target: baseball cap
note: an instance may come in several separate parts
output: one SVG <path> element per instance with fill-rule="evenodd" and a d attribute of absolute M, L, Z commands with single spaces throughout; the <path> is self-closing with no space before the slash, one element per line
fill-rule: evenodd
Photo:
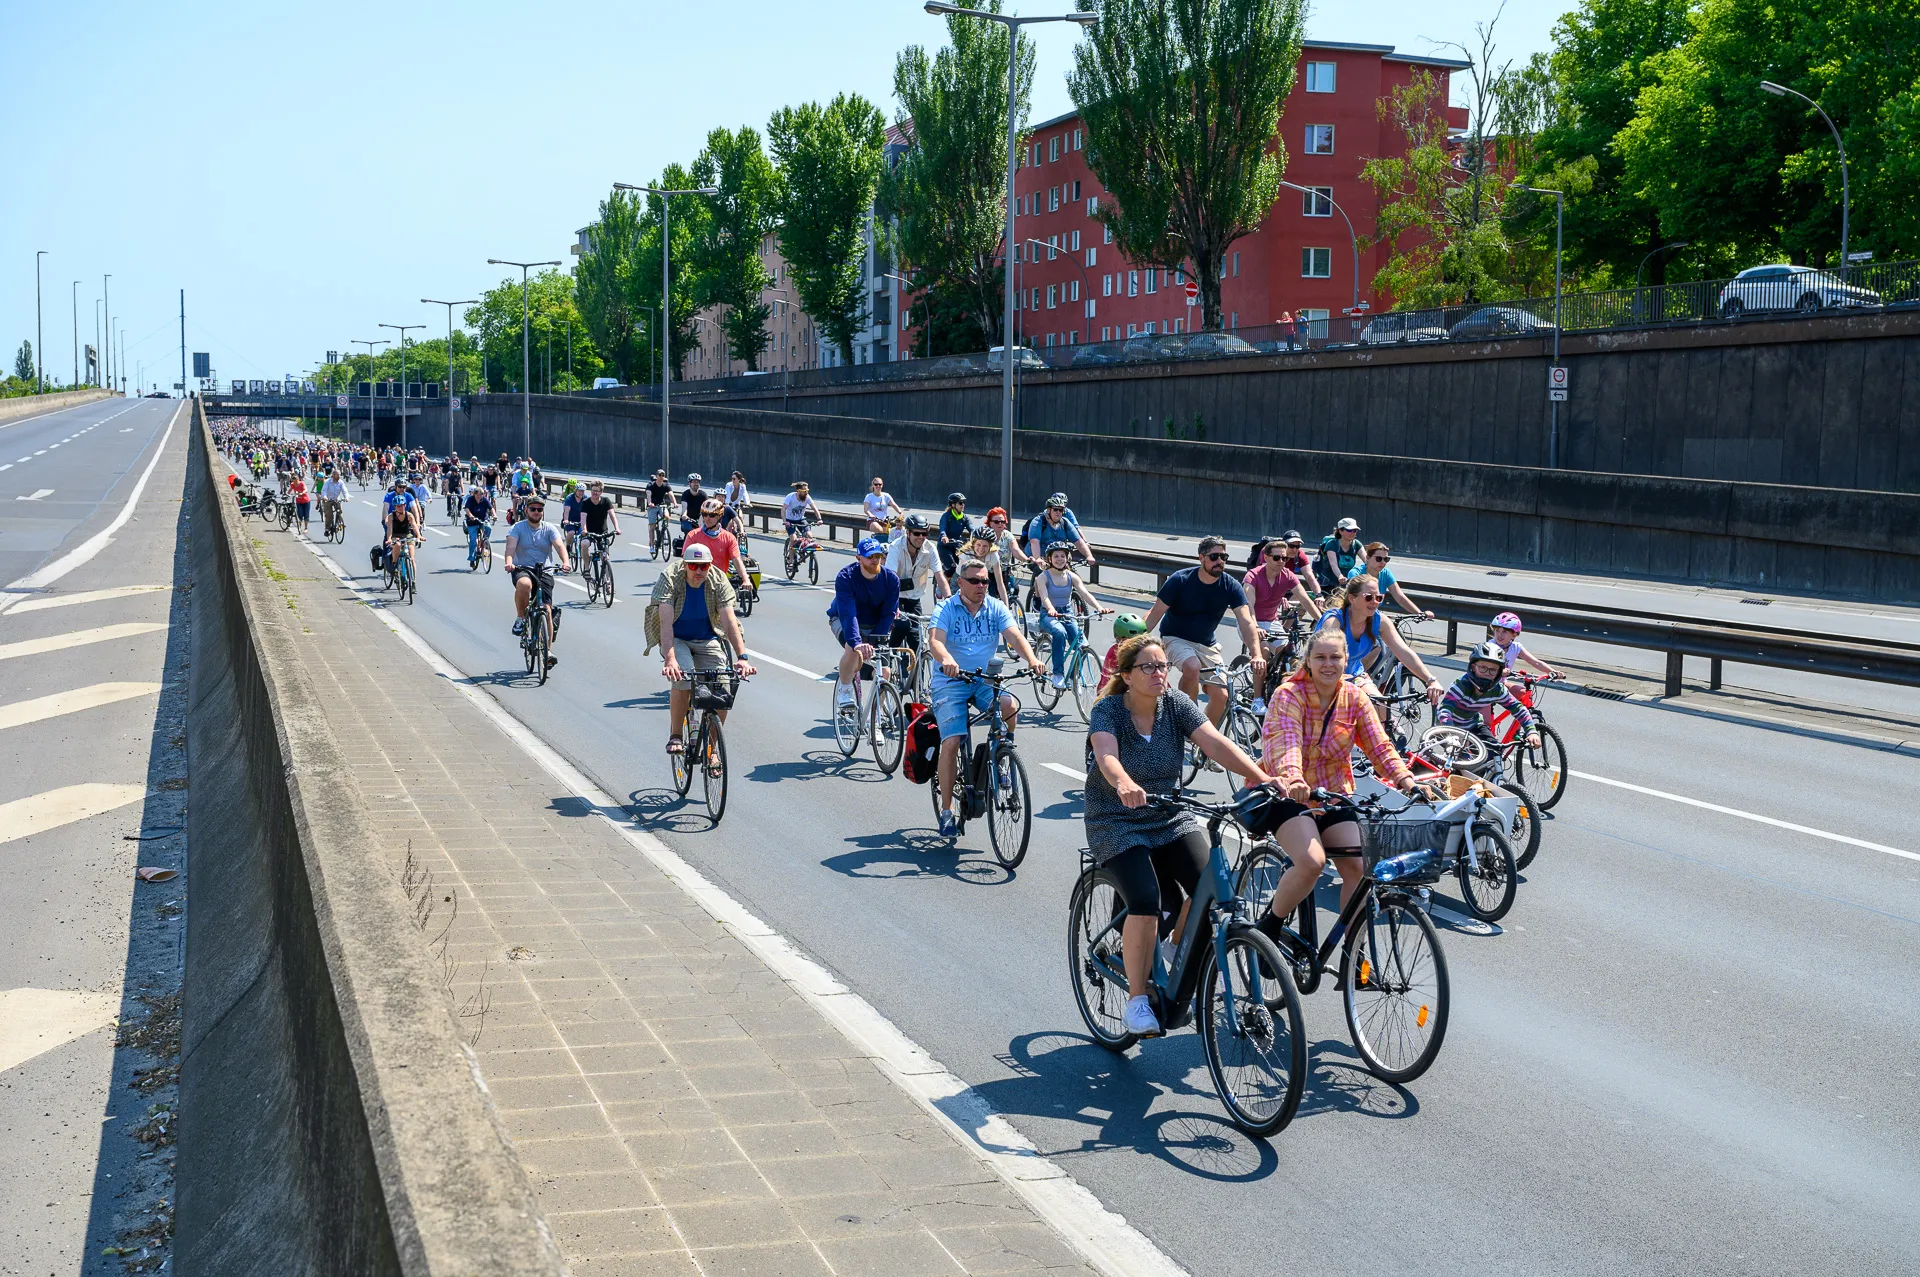
<path fill-rule="evenodd" d="M 1360 531 L 1360 526 L 1352 517 L 1343 518 L 1335 525 L 1337 531 Z"/>
<path fill-rule="evenodd" d="M 1301 533 L 1297 530 L 1289 529 L 1283 535 L 1281 539 L 1288 544 L 1304 544 L 1304 539 Z"/>
<path fill-rule="evenodd" d="M 685 545 L 683 555 L 683 562 L 690 564 L 698 563 L 710 565 L 713 561 L 712 553 L 708 546 L 698 543 Z"/>
<path fill-rule="evenodd" d="M 887 545 L 877 537 L 866 537 L 859 541 L 856 548 L 856 556 L 862 559 L 876 555 L 885 553 Z"/>

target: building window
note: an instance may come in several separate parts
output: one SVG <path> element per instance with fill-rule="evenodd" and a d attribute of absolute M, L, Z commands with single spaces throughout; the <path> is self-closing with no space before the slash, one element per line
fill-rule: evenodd
<path fill-rule="evenodd" d="M 1312 154 L 1330 155 L 1334 153 L 1334 125 L 1308 125 L 1305 129 L 1305 153 Z"/>
<path fill-rule="evenodd" d="M 1069 291 L 1068 300 L 1077 302 L 1080 298 L 1080 281 L 1076 279 L 1069 282 L 1067 286 Z"/>
<path fill-rule="evenodd" d="M 1061 190 L 1058 186 L 1050 188 L 1049 194 L 1049 211 L 1056 211 L 1060 208 L 1061 194 Z"/>
<path fill-rule="evenodd" d="M 1074 180 L 1071 185 L 1073 194 L 1072 195 L 1073 200 L 1077 201 L 1080 197 L 1081 188 L 1082 184 L 1080 180 Z"/>
<path fill-rule="evenodd" d="M 1046 346 L 1050 348 L 1056 345 L 1056 334 L 1049 332 L 1046 336 Z"/>
<path fill-rule="evenodd" d="M 1331 274 L 1330 264 L 1331 260 L 1331 248 L 1302 248 L 1302 278 L 1329 278 Z"/>
<path fill-rule="evenodd" d="M 1306 80 L 1305 91 L 1309 93 L 1336 93 L 1336 64 L 1332 62 L 1307 62 L 1306 67 Z"/>
<path fill-rule="evenodd" d="M 1113 232 L 1110 225 L 1103 225 L 1103 243 L 1113 243 Z"/>
<path fill-rule="evenodd" d="M 1095 217 L 1098 213 L 1098 196 L 1087 197 L 1087 217 Z"/>
<path fill-rule="evenodd" d="M 1325 339 L 1328 335 L 1328 323 L 1330 316 L 1330 310 L 1322 308 L 1302 308 L 1296 312 L 1297 317 L 1305 329 L 1304 335 L 1311 339 Z"/>
<path fill-rule="evenodd" d="M 1073 150 L 1078 151 L 1083 150 L 1083 130 L 1080 128 L 1075 128 L 1073 135 Z"/>
<path fill-rule="evenodd" d="M 1111 274 L 1103 274 L 1103 296 L 1113 296 L 1113 278 Z"/>
<path fill-rule="evenodd" d="M 1155 333 L 1156 329 L 1156 321 L 1147 321 L 1142 325 L 1141 329 L 1142 335 L 1151 335 Z"/>
<path fill-rule="evenodd" d="M 1070 251 L 1078 251 L 1080 247 L 1080 233 L 1077 229 L 1070 233 Z"/>
<path fill-rule="evenodd" d="M 1013 250 L 1013 260 L 1018 265 L 1022 260 L 1023 243 L 1015 242 Z"/>
<path fill-rule="evenodd" d="M 1333 213 L 1332 186 L 1312 187 L 1303 193 L 1303 215 L 1309 217 L 1331 217 Z"/>
<path fill-rule="evenodd" d="M 1112 341 L 1112 333 L 1113 329 L 1109 326 L 1103 326 L 1101 330 L 1102 334 L 1101 341 Z"/>
<path fill-rule="evenodd" d="M 1140 272 L 1136 270 L 1128 271 L 1127 295 L 1131 297 L 1139 295 Z"/>
<path fill-rule="evenodd" d="M 1126 337 L 1131 338 L 1136 336 L 1138 332 L 1138 328 L 1136 324 L 1130 323 L 1126 327 Z"/>
<path fill-rule="evenodd" d="M 1089 319 L 1096 317 L 1096 301 L 1090 295 L 1086 303 L 1085 317 Z"/>
<path fill-rule="evenodd" d="M 1086 251 L 1086 265 L 1089 269 L 1097 265 L 1097 249 L 1093 247 L 1088 247 Z"/>
<path fill-rule="evenodd" d="M 1060 153 L 1060 138 L 1056 136 L 1049 139 L 1049 144 L 1048 148 L 1049 152 L 1048 158 L 1049 162 L 1058 161 Z"/>
<path fill-rule="evenodd" d="M 1056 260 L 1058 256 L 1059 242 L 1060 236 L 1056 234 L 1048 237 L 1048 261 Z"/>
<path fill-rule="evenodd" d="M 1234 278 L 1240 276 L 1240 255 L 1239 251 L 1235 251 L 1232 256 L 1232 274 Z"/>
<path fill-rule="evenodd" d="M 1230 328 L 1237 330 L 1239 327 L 1238 315 L 1237 311 L 1231 313 Z"/>
<path fill-rule="evenodd" d="M 1170 331 L 1177 334 L 1183 332 L 1183 321 L 1177 319 L 1170 322 Z"/>
<path fill-rule="evenodd" d="M 1151 295 L 1157 292 L 1158 280 L 1162 272 L 1154 269 L 1148 269 L 1145 276 L 1146 294 Z"/>
<path fill-rule="evenodd" d="M 1056 308 L 1057 302 L 1058 285 L 1046 285 L 1046 307 L 1049 309 Z"/>

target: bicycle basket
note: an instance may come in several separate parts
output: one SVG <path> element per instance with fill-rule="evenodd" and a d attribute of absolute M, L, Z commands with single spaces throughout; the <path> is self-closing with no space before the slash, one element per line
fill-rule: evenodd
<path fill-rule="evenodd" d="M 1366 866 L 1370 872 L 1382 861 L 1425 853 L 1432 863 L 1413 876 L 1397 875 L 1399 881 L 1437 881 L 1440 875 L 1439 862 L 1448 845 L 1453 826 L 1449 822 L 1422 819 L 1369 821 L 1365 823 Z"/>
<path fill-rule="evenodd" d="M 697 711 L 713 711 L 717 712 L 730 710 L 734 703 L 734 694 L 725 685 L 706 680 L 700 680 L 695 683 L 692 694 L 692 708 Z"/>

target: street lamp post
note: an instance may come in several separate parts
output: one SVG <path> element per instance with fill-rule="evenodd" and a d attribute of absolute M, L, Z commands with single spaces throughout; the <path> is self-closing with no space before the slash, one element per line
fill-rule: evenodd
<path fill-rule="evenodd" d="M 405 352 L 407 345 L 406 331 L 423 328 L 425 324 L 403 325 L 384 323 L 377 325 L 401 332 L 399 344 L 400 354 L 400 440 L 403 453 L 407 450 L 407 385 L 405 365 Z"/>
<path fill-rule="evenodd" d="M 936 0 L 928 0 L 923 9 L 932 16 L 966 16 L 999 23 L 1009 31 L 1007 154 L 1004 243 L 1007 247 L 1004 278 L 1001 506 L 1013 510 L 1014 350 L 1015 327 L 1014 288 L 1011 249 L 1015 242 L 1015 188 L 1018 156 L 1017 75 L 1020 28 L 1030 24 L 1069 21 L 1086 28 L 1097 22 L 1096 14 L 1090 13 L 1021 17 L 968 8 Z"/>
<path fill-rule="evenodd" d="M 40 258 L 48 254 L 46 250 L 38 250 L 35 255 L 36 279 L 36 343 L 35 348 L 36 370 L 36 394 L 44 394 L 45 387 L 44 370 L 44 335 L 41 305 L 41 267 Z"/>
<path fill-rule="evenodd" d="M 1553 195 L 1556 200 L 1556 236 L 1553 349 L 1552 360 L 1555 367 L 1559 366 L 1562 319 L 1562 263 L 1565 191 L 1521 186 L 1515 189 L 1546 195 Z M 1550 400 L 1550 418 L 1548 468 L 1557 468 L 1557 438 L 1558 400 Z"/>
<path fill-rule="evenodd" d="M 532 458 L 530 420 L 530 369 L 528 271 L 532 268 L 543 266 L 557 267 L 563 264 L 559 260 L 527 263 L 509 261 L 502 259 L 487 259 L 490 265 L 507 265 L 523 269 L 523 436 L 524 459 L 531 464 Z"/>
<path fill-rule="evenodd" d="M 392 344 L 389 340 L 352 339 L 352 344 L 363 344 L 368 346 L 369 364 L 369 445 L 377 444 L 374 416 L 373 397 L 371 393 L 374 372 L 373 365 L 374 346 Z M 350 428 L 351 416 L 349 408 L 348 423 Z"/>
<path fill-rule="evenodd" d="M 1850 193 L 1848 167 L 1842 138 L 1839 130 L 1825 110 L 1811 97 L 1778 83 L 1762 80 L 1759 87 L 1765 92 L 1775 96 L 1792 96 L 1805 102 L 1821 116 L 1834 136 L 1841 168 L 1843 188 L 1841 244 L 1841 272 L 1844 280 L 1849 264 L 1848 248 L 1849 240 L 1849 215 Z"/>
<path fill-rule="evenodd" d="M 1636 269 L 1635 300 L 1635 310 L 1643 319 L 1649 317 L 1649 312 L 1645 305 L 1642 281 L 1645 267 L 1649 261 L 1668 251 L 1690 246 L 1690 241 L 1678 240 L 1658 246 L 1643 257 Z M 1661 308 L 1664 312 L 1664 298 Z"/>
<path fill-rule="evenodd" d="M 77 302 L 77 288 L 80 281 L 73 281 L 71 292 L 72 320 L 73 324 L 73 375 L 72 388 L 77 389 L 79 385 L 78 378 Z"/>
<path fill-rule="evenodd" d="M 453 335 L 452 310 L 454 306 L 476 305 L 478 300 L 452 301 L 444 301 L 433 299 L 422 299 L 422 304 L 440 304 L 447 307 L 448 330 L 447 356 L 448 360 L 447 382 L 444 390 L 448 405 L 448 453 L 449 459 L 454 454 L 454 414 L 452 390 L 453 362 Z"/>
<path fill-rule="evenodd" d="M 103 274 L 103 293 L 102 310 L 108 321 L 103 349 L 103 364 L 102 368 L 104 387 L 111 391 L 113 387 L 112 368 L 112 326 L 113 318 L 110 314 L 110 293 L 108 289 L 108 282 L 111 278 L 110 274 Z"/>
<path fill-rule="evenodd" d="M 1360 307 L 1358 292 L 1358 285 L 1360 277 L 1357 243 L 1357 238 L 1350 218 L 1342 206 L 1327 193 L 1313 190 L 1289 181 L 1281 180 L 1279 185 L 1319 198 L 1326 199 L 1329 205 L 1341 216 L 1349 231 L 1353 257 L 1353 299 L 1350 314 L 1358 314 Z"/>
<path fill-rule="evenodd" d="M 653 194 L 662 198 L 662 267 L 663 271 L 660 344 L 662 379 L 661 405 L 662 409 L 662 459 L 659 467 L 670 474 L 670 385 L 671 381 L 670 342 L 671 313 L 670 290 L 670 229 L 669 220 L 671 197 L 678 195 L 716 195 L 718 187 L 707 187 L 670 190 L 641 185 L 614 183 L 614 189 Z"/>

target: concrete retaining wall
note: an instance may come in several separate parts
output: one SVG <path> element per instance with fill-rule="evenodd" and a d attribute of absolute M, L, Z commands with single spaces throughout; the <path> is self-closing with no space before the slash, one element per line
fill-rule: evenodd
<path fill-rule="evenodd" d="M 1560 466 L 1567 469 L 1920 493 L 1920 311 L 1569 336 L 1561 346 L 1573 389 L 1560 414 Z M 1018 419 L 1025 429 L 1165 439 L 1170 420 L 1190 438 L 1199 422 L 1212 442 L 1529 466 L 1547 465 L 1549 340 L 1390 347 L 1022 374 Z M 1001 419 L 1001 386 L 997 375 L 793 389 L 784 400 L 780 373 L 685 386 L 690 403 L 996 427 Z"/>
<path fill-rule="evenodd" d="M 0 399 L 0 424 L 43 414 L 110 397 L 120 397 L 118 393 L 102 389 L 87 389 L 69 392 L 59 392 L 43 395 Z"/>
<path fill-rule="evenodd" d="M 1016 433 L 1016 514 L 1031 513 L 1051 490 L 1065 490 L 1089 522 L 1180 532 L 1212 531 L 1241 537 L 1296 527 L 1317 536 L 1341 516 L 1357 517 L 1368 534 L 1411 554 L 1830 593 L 1843 597 L 1920 598 L 1920 495 L 1550 470 L 1335 452 L 1024 431 Z M 677 481 L 697 469 L 717 484 L 739 467 L 756 493 L 775 496 L 801 476 L 823 492 L 859 492 L 878 473 L 901 501 L 931 511 L 956 487 L 974 495 L 969 509 L 982 513 L 1000 487 L 998 429 L 675 405 L 671 465 Z M 648 474 L 661 459 L 658 405 L 564 397 L 534 397 L 534 454 L 552 468 L 627 475 Z M 455 440 L 463 453 L 521 452 L 521 404 L 515 396 L 475 399 Z"/>
<path fill-rule="evenodd" d="M 196 415 L 187 480 L 194 579 L 189 697 L 190 863 L 176 1217 L 176 1268 L 182 1273 L 490 1275 L 555 1277 L 560 1261 L 540 1224 L 527 1180 L 498 1125 L 400 887 L 296 655 L 291 613 L 216 476 L 204 418 Z"/>

